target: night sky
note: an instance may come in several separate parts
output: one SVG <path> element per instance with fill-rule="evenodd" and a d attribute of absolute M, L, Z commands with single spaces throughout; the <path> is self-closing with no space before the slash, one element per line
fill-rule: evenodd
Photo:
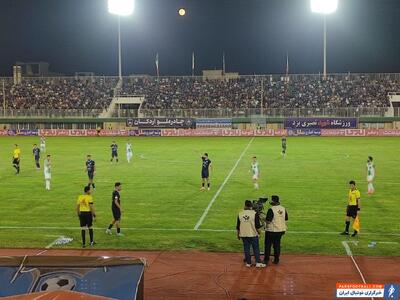
<path fill-rule="evenodd" d="M 155 74 L 155 54 L 159 53 L 161 75 L 191 75 L 191 54 L 194 49 L 196 60 L 196 74 L 201 74 L 201 70 L 222 68 L 222 52 L 226 52 L 226 70 L 243 74 L 258 74 L 285 73 L 286 51 L 289 55 L 291 73 L 322 73 L 323 16 L 310 12 L 309 0 L 137 0 L 134 15 L 122 19 L 123 74 Z M 117 75 L 117 17 L 107 13 L 107 0 L 0 0 L 0 76 L 11 75 L 13 64 L 17 61 L 48 61 L 52 71 L 71 75 L 77 71 L 92 71 L 99 75 Z M 328 72 L 400 72 L 400 0 L 341 0 L 338 11 L 328 17 Z M 185 7 L 187 11 L 186 17 L 180 17 L 177 12 L 180 7 Z"/>

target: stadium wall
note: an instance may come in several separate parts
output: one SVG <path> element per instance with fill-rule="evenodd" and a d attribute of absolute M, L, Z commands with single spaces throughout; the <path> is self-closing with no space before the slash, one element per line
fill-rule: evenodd
<path fill-rule="evenodd" d="M 249 137 L 253 136 L 262 137 L 279 137 L 284 135 L 291 136 L 307 136 L 342 137 L 400 137 L 400 129 L 259 129 L 255 130 L 247 129 L 221 129 L 168 129 L 120 130 L 96 130 L 91 129 L 87 130 L 83 129 L 72 130 L 68 129 L 52 129 L 30 130 L 0 130 L 0 136 L 48 136 L 71 137 L 86 137 L 131 136 L 166 137 L 243 137 Z"/>
<path fill-rule="evenodd" d="M 117 130 L 144 129 L 156 129 L 156 127 L 136 126 L 127 124 L 127 118 L 0 118 L 0 129 L 5 130 L 23 131 L 28 130 L 72 130 L 73 132 L 76 130 Z M 259 129 L 270 130 L 281 130 L 285 128 L 284 124 L 285 118 L 263 118 L 263 122 L 259 122 L 260 118 L 255 119 L 251 118 L 234 118 L 230 119 L 230 126 L 223 125 L 219 126 L 211 126 L 211 128 L 218 127 L 230 129 L 247 130 L 255 130 Z M 400 129 L 400 117 L 362 117 L 357 119 L 357 126 L 352 128 L 363 129 L 367 130 L 372 129 L 380 129 L 385 130 Z M 201 126 L 197 126 L 198 129 L 206 129 Z"/>

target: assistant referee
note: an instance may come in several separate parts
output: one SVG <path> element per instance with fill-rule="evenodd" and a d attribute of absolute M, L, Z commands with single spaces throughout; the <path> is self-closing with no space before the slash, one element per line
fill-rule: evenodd
<path fill-rule="evenodd" d="M 350 221 L 351 217 L 354 221 L 359 214 L 361 209 L 361 195 L 359 191 L 356 187 L 356 184 L 354 180 L 349 181 L 350 188 L 348 196 L 348 205 L 346 211 L 345 226 L 345 230 L 340 234 L 343 235 L 349 235 L 349 231 Z M 350 236 L 355 237 L 358 233 L 355 229 L 354 233 Z"/>
<path fill-rule="evenodd" d="M 93 230 L 92 225 L 94 220 L 96 216 L 93 201 L 91 194 L 91 190 L 89 186 L 85 186 L 84 190 L 84 194 L 79 196 L 77 202 L 77 212 L 80 222 L 82 242 L 82 247 L 85 248 L 86 246 L 86 229 L 88 229 L 90 238 L 90 246 L 93 246 L 95 243 L 93 237 Z"/>
<path fill-rule="evenodd" d="M 16 174 L 19 174 L 20 172 L 20 165 L 21 151 L 17 144 L 15 144 L 15 149 L 13 151 L 13 158 L 12 163 L 13 161 L 13 166 L 16 170 Z"/>

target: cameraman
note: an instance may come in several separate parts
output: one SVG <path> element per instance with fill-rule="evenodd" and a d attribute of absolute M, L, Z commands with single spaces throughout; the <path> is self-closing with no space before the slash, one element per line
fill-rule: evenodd
<path fill-rule="evenodd" d="M 250 200 L 246 200 L 244 209 L 239 213 L 237 220 L 237 225 L 236 227 L 238 240 L 242 239 L 243 243 L 244 250 L 246 263 L 246 267 L 251 267 L 251 262 L 250 247 L 252 246 L 254 254 L 256 261 L 256 268 L 262 268 L 266 266 L 266 265 L 262 263 L 260 258 L 259 243 L 259 231 L 262 226 L 260 222 L 259 216 L 252 208 L 252 203 Z"/>
<path fill-rule="evenodd" d="M 271 207 L 268 209 L 266 217 L 265 247 L 264 256 L 264 263 L 268 264 L 271 251 L 271 245 L 274 249 L 274 257 L 273 264 L 279 264 L 280 251 L 281 239 L 287 229 L 286 222 L 288 219 L 288 215 L 286 209 L 280 205 L 279 196 L 273 195 L 271 198 Z"/>

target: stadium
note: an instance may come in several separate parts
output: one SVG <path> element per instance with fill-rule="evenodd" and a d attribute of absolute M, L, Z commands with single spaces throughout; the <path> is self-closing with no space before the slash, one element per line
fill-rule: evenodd
<path fill-rule="evenodd" d="M 93 0 L 69 2 L 4 0 L 0 5 L 0 41 L 4 48 L 0 55 L 0 295 L 6 299 L 326 299 L 345 298 L 400 299 L 400 223 L 398 219 L 400 147 L 400 2 L 392 0 L 246 0 L 217 1 L 205 0 Z"/>

